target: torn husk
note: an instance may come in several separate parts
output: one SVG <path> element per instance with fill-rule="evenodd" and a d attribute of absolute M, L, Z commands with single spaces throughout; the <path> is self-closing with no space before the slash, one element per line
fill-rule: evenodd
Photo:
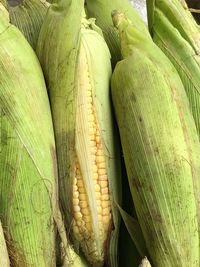
<path fill-rule="evenodd" d="M 102 266 L 107 259 L 114 265 L 117 260 L 117 243 L 120 218 L 114 202 L 120 202 L 120 168 L 118 139 L 112 115 L 109 84 L 112 72 L 109 51 L 103 38 L 101 30 L 96 26 L 93 19 L 87 19 L 84 15 L 84 0 L 62 0 L 50 6 L 41 31 L 38 42 L 37 53 L 45 75 L 51 103 L 57 147 L 60 191 L 60 197 L 64 213 L 66 226 L 74 246 L 77 250 L 81 248 L 89 262 L 96 266 Z M 103 116 L 104 112 L 108 116 Z"/>

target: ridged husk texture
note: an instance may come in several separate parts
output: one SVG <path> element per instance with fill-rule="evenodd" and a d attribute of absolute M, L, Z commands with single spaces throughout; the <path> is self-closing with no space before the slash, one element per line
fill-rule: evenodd
<path fill-rule="evenodd" d="M 183 85 L 173 65 L 157 46 L 140 32 L 122 14 L 114 13 L 114 23 L 119 29 L 121 40 L 123 60 L 117 64 L 112 79 L 112 95 L 120 133 L 129 182 L 139 222 L 140 223 L 153 266 L 160 267 L 169 267 L 191 266 L 195 267 L 199 266 L 199 238 L 197 210 L 199 210 L 199 203 L 200 147 L 197 132 Z"/>
<path fill-rule="evenodd" d="M 154 41 L 168 57 L 175 67 L 179 74 L 185 88 L 198 132 L 200 138 L 200 29 L 191 14 L 187 9 L 186 3 L 182 0 L 181 2 L 178 0 L 147 0 L 149 27 Z M 184 2 L 184 6 L 180 4 Z"/>
<path fill-rule="evenodd" d="M 5 11 L 1 13 L 2 8 L 0 8 L 0 115 L 0 165 L 1 169 L 0 176 L 0 217 L 3 226 L 6 230 L 6 236 L 8 247 L 10 253 L 12 265 L 16 267 L 32 266 L 33 267 L 55 267 L 55 231 L 54 214 L 57 200 L 56 193 L 56 183 L 57 171 L 54 136 L 49 103 L 48 99 L 43 75 L 38 61 L 30 46 L 18 29 L 9 24 L 8 17 Z"/>
<path fill-rule="evenodd" d="M 91 168 L 88 153 L 89 143 L 83 129 L 82 135 L 78 134 L 84 127 L 84 109 L 81 113 L 77 104 L 81 93 L 84 97 L 85 92 L 80 92 L 77 85 L 80 71 L 78 62 L 80 57 L 80 46 L 85 47 L 90 73 L 92 88 L 92 95 L 102 137 L 106 160 L 110 191 L 111 195 L 112 213 L 114 225 L 110 232 L 110 236 L 106 248 L 100 252 L 97 237 L 96 242 L 98 250 L 98 255 L 94 266 L 103 265 L 102 261 L 97 258 L 105 254 L 104 258 L 108 257 L 108 260 L 111 266 L 117 266 L 117 243 L 119 227 L 119 221 L 117 209 L 115 207 L 114 202 L 120 202 L 120 174 L 119 147 L 117 143 L 116 129 L 113 124 L 110 99 L 109 84 L 111 72 L 110 54 L 105 42 L 99 32 L 102 32 L 95 25 L 93 20 L 88 21 L 84 17 L 84 0 L 62 0 L 57 3 L 51 5 L 46 17 L 39 37 L 37 51 L 46 79 L 50 97 L 56 140 L 59 171 L 59 180 L 61 200 L 65 215 L 66 225 L 70 234 L 73 221 L 72 198 L 73 200 L 72 190 L 74 175 L 74 166 L 76 157 L 78 157 L 83 175 L 89 206 L 92 213 L 92 226 L 96 237 L 98 232 L 98 227 L 97 212 L 94 200 L 95 196 L 92 186 L 90 168 Z M 79 242 L 74 242 L 79 246 Z M 90 260 L 89 254 L 87 257 Z"/>
<path fill-rule="evenodd" d="M 7 7 L 9 12 L 10 20 L 10 22 L 18 28 L 24 35 L 30 44 L 35 50 L 39 34 L 45 16 L 47 11 L 50 4 L 44 0 L 24 0 L 15 6 L 14 6 L 8 3 L 12 1 L 8 1 Z"/>

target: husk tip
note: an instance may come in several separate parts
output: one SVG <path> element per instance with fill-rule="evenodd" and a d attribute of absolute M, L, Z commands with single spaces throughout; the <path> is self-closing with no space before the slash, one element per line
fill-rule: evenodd
<path fill-rule="evenodd" d="M 113 10 L 111 14 L 114 26 L 117 28 L 118 28 L 122 20 L 125 19 L 125 15 L 121 12 L 117 10 Z"/>

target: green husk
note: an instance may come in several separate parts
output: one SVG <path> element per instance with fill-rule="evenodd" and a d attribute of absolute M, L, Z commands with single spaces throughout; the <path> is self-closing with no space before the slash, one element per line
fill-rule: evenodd
<path fill-rule="evenodd" d="M 37 49 L 37 53 L 41 63 L 45 76 L 49 92 L 52 110 L 56 141 L 57 148 L 61 201 L 65 216 L 67 231 L 71 234 L 75 247 L 82 249 L 90 262 L 96 266 L 102 265 L 104 258 L 108 257 L 109 264 L 112 266 L 117 266 L 117 244 L 119 228 L 119 217 L 115 202 L 120 202 L 120 165 L 119 148 L 117 141 L 116 130 L 112 120 L 112 116 L 109 93 L 109 84 L 111 73 L 110 53 L 101 35 L 101 30 L 94 24 L 94 20 L 87 20 L 84 16 L 84 0 L 62 0 L 51 5 L 49 9 L 40 33 Z M 92 87 L 92 94 L 99 124 L 106 156 L 108 176 L 112 178 L 109 181 L 114 226 L 110 234 L 110 242 L 105 250 L 102 250 L 98 240 L 99 231 L 95 201 L 95 197 L 91 175 L 91 164 L 89 152 L 89 142 L 87 138 L 85 122 L 85 103 L 80 104 L 79 101 L 83 101 L 85 93 L 78 89 L 77 83 L 82 72 L 79 68 L 79 62 L 81 55 L 80 48 L 85 49 L 90 70 L 90 75 Z M 73 192 L 72 188 L 74 177 L 74 166 L 76 157 L 78 159 L 86 189 L 92 220 L 92 226 L 94 231 L 95 241 L 94 246 L 96 246 L 98 251 L 96 257 L 92 250 L 90 256 L 88 250 L 94 247 L 87 248 L 87 239 L 81 242 L 75 240 L 71 227 L 74 219 L 72 206 Z M 103 116 L 106 112 L 107 116 Z M 78 132 L 82 132 L 81 136 Z"/>
<path fill-rule="evenodd" d="M 6 244 L 4 236 L 3 227 L 2 229 L 1 221 L 0 223 L 0 266 L 4 267 L 8 267 L 10 266 L 10 262 L 9 258 Z"/>
<path fill-rule="evenodd" d="M 113 69 L 116 64 L 121 58 L 120 44 L 119 35 L 117 31 L 113 26 L 111 14 L 113 10 L 118 10 L 125 13 L 128 19 L 130 19 L 137 29 L 144 33 L 148 37 L 150 37 L 148 30 L 144 22 L 140 17 L 137 12 L 129 2 L 128 0 L 86 0 L 86 11 L 89 16 L 96 18 L 96 23 L 102 30 L 106 41 L 111 53 L 112 59 L 112 63 Z"/>
<path fill-rule="evenodd" d="M 178 0 L 165 0 L 159 1 L 155 0 L 154 2 L 150 1 L 147 1 L 148 7 L 148 11 L 149 27 L 154 41 L 168 57 L 175 67 L 181 78 L 187 94 L 199 136 L 200 136 L 200 65 L 200 30 L 194 19 L 188 10 L 184 1 L 184 8 Z"/>
<path fill-rule="evenodd" d="M 8 17 L 5 13 L 0 15 L 0 122 L 0 164 L 1 168 L 0 177 L 0 218 L 8 236 L 6 236 L 10 258 L 13 266 L 51 267 L 55 266 L 55 222 L 57 219 L 56 214 L 58 209 L 57 204 L 56 185 L 57 171 L 54 136 L 50 108 L 43 75 L 38 61 L 33 51 L 21 33 L 13 26 L 9 24 Z"/>
<path fill-rule="evenodd" d="M 47 11 L 50 4 L 44 0 L 23 0 L 19 2 L 15 0 L 9 0 L 7 5 L 9 13 L 10 18 L 10 22 L 18 28 L 24 35 L 34 50 L 35 49 L 42 24 Z"/>
<path fill-rule="evenodd" d="M 182 83 L 173 65 L 157 46 L 127 20 L 124 15 L 116 12 L 112 17 L 119 30 L 121 41 L 123 60 L 118 63 L 112 76 L 112 96 L 120 132 L 125 161 L 131 190 L 139 222 L 143 233 L 153 266 L 162 267 L 199 266 L 199 249 L 198 212 L 199 208 L 198 195 L 199 197 L 200 149 L 198 136 L 192 115 L 189 109 L 189 103 Z"/>

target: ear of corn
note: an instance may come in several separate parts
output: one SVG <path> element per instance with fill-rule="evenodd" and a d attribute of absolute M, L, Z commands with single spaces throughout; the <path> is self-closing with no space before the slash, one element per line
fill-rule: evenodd
<path fill-rule="evenodd" d="M 120 175 L 119 152 L 111 111 L 109 87 L 109 82 L 111 74 L 110 53 L 100 33 L 100 29 L 95 25 L 93 20 L 87 20 L 84 16 L 83 0 L 68 1 L 57 2 L 51 6 L 45 19 L 38 42 L 37 53 L 43 68 L 48 86 L 51 104 L 56 138 L 59 170 L 59 179 L 62 205 L 64 210 L 67 228 L 73 236 L 74 244 L 81 247 L 90 263 L 96 266 L 101 266 L 105 259 L 111 262 L 111 266 L 117 266 L 117 240 L 119 228 L 118 212 L 113 202 L 119 202 L 120 196 Z"/>
<path fill-rule="evenodd" d="M 137 29 L 143 32 L 149 37 L 150 37 L 149 33 L 145 24 L 131 4 L 130 4 L 128 0 L 86 0 L 86 9 L 88 16 L 96 18 L 96 23 L 102 30 L 106 41 L 110 50 L 112 57 L 112 66 L 114 67 L 117 62 L 121 59 L 120 42 L 118 32 L 114 27 L 112 21 L 111 14 L 113 10 L 119 10 L 125 13 L 128 18 L 130 19 Z"/>
<path fill-rule="evenodd" d="M 162 267 L 199 266 L 199 237 L 197 211 L 200 204 L 194 199 L 199 197 L 200 149 L 198 135 L 189 107 L 188 101 L 181 81 L 175 69 L 168 59 L 157 46 L 140 32 L 121 14 L 115 13 L 113 19 L 119 30 L 121 40 L 123 60 L 117 64 L 112 79 L 112 95 L 120 133 L 129 182 L 138 218 L 152 262 L 153 266 Z"/>
<path fill-rule="evenodd" d="M 3 227 L 2 229 L 1 221 L 0 223 L 0 266 L 4 267 L 8 267 L 10 266 L 10 262 L 9 258 L 6 244 L 4 236 Z"/>
<path fill-rule="evenodd" d="M 150 28 L 154 42 L 157 44 L 168 57 L 174 65 L 180 76 L 185 88 L 198 132 L 199 136 L 200 136 L 200 62 L 200 58 L 199 54 L 200 50 L 200 34 L 199 27 L 194 20 L 190 13 L 181 5 L 179 1 L 172 0 L 168 1 L 163 0 L 159 1 L 155 0 L 154 5 L 152 5 L 151 1 L 147 1 L 148 5 L 148 13 Z"/>
<path fill-rule="evenodd" d="M 7 234 L 7 241 L 13 266 L 51 267 L 55 266 L 55 225 L 57 208 L 56 183 L 57 168 L 56 163 L 54 137 L 50 109 L 43 75 L 37 59 L 31 48 L 21 33 L 5 19 L 9 17 L 2 15 L 0 19 L 0 115 L 0 165 L 1 169 L 0 176 L 0 218 L 5 229 L 8 229 Z"/>
<path fill-rule="evenodd" d="M 33 48 L 35 49 L 39 33 L 45 16 L 48 8 L 49 7 L 49 3 L 44 0 L 24 0 L 14 7 L 11 1 L 8 1 L 7 7 L 9 12 L 10 20 L 10 22 L 18 28 L 24 35 Z"/>

